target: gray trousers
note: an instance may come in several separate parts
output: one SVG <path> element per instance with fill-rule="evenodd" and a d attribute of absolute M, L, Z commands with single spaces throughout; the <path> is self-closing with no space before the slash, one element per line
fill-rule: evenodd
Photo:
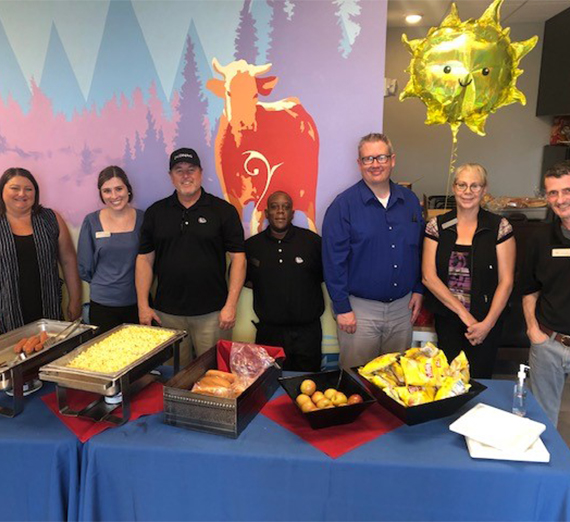
<path fill-rule="evenodd" d="M 381 354 L 393 352 L 402 352 L 411 347 L 413 326 L 411 322 L 411 311 L 408 307 L 410 302 L 411 294 L 390 303 L 386 303 L 349 296 L 352 309 L 356 316 L 357 325 L 355 334 L 349 334 L 337 328 L 337 333 L 339 345 L 339 365 L 343 368 L 348 368 L 365 364 Z"/>
<path fill-rule="evenodd" d="M 180 349 L 180 367 L 183 368 L 196 358 L 204 353 L 213 346 L 214 346 L 219 339 L 231 339 L 232 330 L 221 330 L 219 327 L 219 313 L 218 311 L 203 315 L 195 316 L 183 316 L 167 314 L 158 310 L 155 310 L 161 321 L 164 327 L 184 330 L 188 332 L 188 336 L 181 342 Z"/>
<path fill-rule="evenodd" d="M 556 341 L 552 337 L 543 343 L 531 345 L 529 358 L 530 372 L 530 389 L 537 400 L 555 426 L 557 425 L 560 406 L 565 381 L 570 371 L 570 348 Z"/>

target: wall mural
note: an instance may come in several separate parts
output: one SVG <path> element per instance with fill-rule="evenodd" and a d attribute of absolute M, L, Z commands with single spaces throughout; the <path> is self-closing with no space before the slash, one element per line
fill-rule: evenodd
<path fill-rule="evenodd" d="M 257 66 L 249 64 L 243 60 L 234 61 L 223 68 L 214 57 L 213 65 L 216 72 L 223 76 L 224 80 L 209 79 L 207 86 L 213 93 L 224 100 L 224 111 L 221 117 L 215 145 L 216 170 L 225 196 L 242 214 L 244 206 L 253 200 L 254 204 L 251 225 L 251 233 L 261 232 L 262 216 L 269 195 L 276 190 L 285 190 L 292 196 L 297 210 L 305 213 L 311 229 L 315 230 L 315 202 L 318 168 L 318 132 L 314 121 L 297 98 L 292 97 L 268 103 L 258 101 L 258 96 L 268 96 L 279 79 L 275 76 L 259 77 L 269 71 L 271 64 Z"/>
<path fill-rule="evenodd" d="M 296 224 L 318 230 L 326 208 L 336 194 L 357 180 L 355 144 L 362 135 L 382 127 L 383 83 L 387 0 L 346 0 L 144 1 L 134 0 L 0 1 L 0 171 L 16 165 L 30 169 L 40 182 L 42 204 L 60 211 L 75 235 L 85 215 L 100 207 L 96 186 L 97 173 L 110 163 L 122 166 L 130 176 L 135 194 L 134 205 L 142 209 L 173 191 L 167 172 L 169 152 L 182 145 L 195 148 L 203 161 L 205 190 L 230 201 L 240 211 L 247 236 L 263 228 L 263 213 L 268 195 L 276 189 L 288 190 L 296 201 Z"/>

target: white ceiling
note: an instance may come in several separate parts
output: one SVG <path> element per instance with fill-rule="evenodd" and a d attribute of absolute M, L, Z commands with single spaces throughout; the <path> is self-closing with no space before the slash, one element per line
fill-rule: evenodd
<path fill-rule="evenodd" d="M 453 0 L 388 0 L 388 27 L 411 27 L 404 20 L 405 15 L 413 13 L 423 14 L 424 18 L 417 26 L 438 26 L 449 11 Z M 511 24 L 543 22 L 564 10 L 570 8 L 570 0 L 505 0 L 501 9 L 501 21 Z M 492 0 L 455 0 L 461 20 L 465 20 L 469 18 L 478 18 L 490 4 Z"/>

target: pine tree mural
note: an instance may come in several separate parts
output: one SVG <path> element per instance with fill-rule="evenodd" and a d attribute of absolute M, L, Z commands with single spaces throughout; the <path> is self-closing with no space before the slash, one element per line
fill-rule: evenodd
<path fill-rule="evenodd" d="M 236 33 L 234 59 L 238 60 L 243 59 L 252 64 L 256 63 L 258 54 L 257 49 L 257 44 L 256 31 L 253 18 L 251 11 L 251 0 L 245 0 L 240 15 L 240 19 Z"/>
<path fill-rule="evenodd" d="M 127 137 L 125 140 L 125 147 L 123 155 L 122 165 L 128 176 L 130 174 L 132 169 L 133 159 L 130 141 Z"/>
<path fill-rule="evenodd" d="M 196 149 L 200 156 L 201 151 L 206 151 L 206 129 L 205 120 L 207 112 L 207 102 L 203 92 L 203 87 L 197 75 L 197 65 L 194 53 L 194 44 L 189 36 L 187 40 L 185 59 L 185 65 L 183 74 L 184 80 L 180 93 L 180 97 L 178 107 L 179 119 L 177 131 L 175 137 L 175 144 L 176 148 L 183 147 L 191 147 Z"/>
<path fill-rule="evenodd" d="M 85 144 L 81 153 L 81 173 L 87 176 L 93 172 L 94 156 L 93 152 L 87 144 Z M 82 179 L 77 180 L 81 183 Z"/>
<path fill-rule="evenodd" d="M 144 209 L 157 200 L 166 196 L 172 188 L 168 174 L 168 156 L 162 130 L 157 131 L 155 121 L 149 109 L 146 116 L 147 127 L 143 140 L 136 132 L 135 147 L 135 155 L 132 161 L 130 171 L 130 177 L 136 197 L 136 206 Z"/>
<path fill-rule="evenodd" d="M 293 17 L 289 20 L 282 1 L 273 1 L 274 11 L 272 39 L 268 56 L 273 66 L 270 73 L 279 76 L 279 81 L 272 94 L 276 97 L 300 96 L 304 105 L 311 102 L 322 105 L 322 92 L 331 92 L 331 86 L 336 84 L 330 81 L 329 75 L 336 76 L 336 72 L 342 65 L 343 59 L 338 50 L 342 33 L 338 25 L 337 6 L 331 1 L 297 1 L 294 5 Z M 303 60 L 295 60 L 295 67 L 291 66 L 292 57 L 303 56 Z M 315 30 L 324 27 L 328 30 Z"/>
<path fill-rule="evenodd" d="M 357 38 L 360 31 L 360 25 L 355 21 L 361 13 L 361 8 L 359 0 L 335 0 L 334 2 L 338 7 L 337 15 L 339 16 L 337 23 L 341 29 L 342 35 L 339 46 L 339 50 L 344 58 L 348 57 L 351 51 L 353 41 Z"/>
<path fill-rule="evenodd" d="M 204 86 L 198 75 L 198 67 L 195 52 L 196 46 L 201 45 L 199 41 L 193 41 L 192 34 L 198 40 L 198 36 L 192 21 L 188 34 L 183 75 L 184 81 L 180 90 L 180 96 L 178 106 L 179 119 L 174 140 L 175 148 L 188 147 L 195 149 L 201 160 L 202 167 L 204 171 L 204 188 L 209 192 L 222 196 L 215 170 L 215 162 L 213 150 L 215 135 L 210 133 L 213 126 L 207 119 L 208 103 L 204 90 Z"/>

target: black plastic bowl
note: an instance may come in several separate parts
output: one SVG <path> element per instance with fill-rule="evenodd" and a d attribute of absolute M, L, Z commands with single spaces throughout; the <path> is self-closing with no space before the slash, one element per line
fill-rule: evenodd
<path fill-rule="evenodd" d="M 282 377 L 277 380 L 294 403 L 299 414 L 305 417 L 313 429 L 319 429 L 337 425 L 349 424 L 358 418 L 365 409 L 376 402 L 374 398 L 358 380 L 348 372 L 341 370 L 329 371 L 309 374 L 293 377 Z M 311 412 L 303 413 L 295 401 L 300 392 L 300 385 L 306 378 L 314 381 L 318 390 L 323 392 L 329 388 L 334 388 L 338 391 L 342 392 L 348 397 L 354 394 L 358 394 L 362 396 L 364 402 L 341 407 L 317 410 Z"/>
<path fill-rule="evenodd" d="M 482 384 L 474 380 L 470 380 L 471 388 L 464 394 L 419 405 L 407 407 L 397 402 L 387 395 L 382 389 L 370 382 L 358 373 L 358 368 L 355 367 L 350 369 L 360 380 L 379 403 L 408 425 L 413 425 L 418 424 L 452 415 L 468 402 L 487 388 Z"/>

